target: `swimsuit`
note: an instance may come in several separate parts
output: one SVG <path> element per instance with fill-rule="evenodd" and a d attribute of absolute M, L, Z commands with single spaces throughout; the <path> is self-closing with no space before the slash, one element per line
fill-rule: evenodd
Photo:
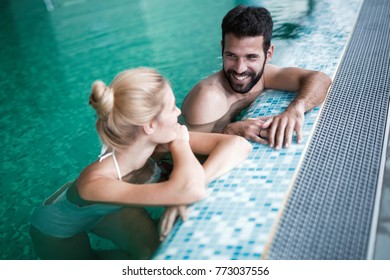
<path fill-rule="evenodd" d="M 53 194 L 54 200 L 50 202 L 50 198 L 44 201 L 44 203 L 34 209 L 31 219 L 31 225 L 48 235 L 63 238 L 68 238 L 76 235 L 82 232 L 90 231 L 100 223 L 106 215 L 120 210 L 125 207 L 110 204 L 98 203 L 94 203 L 89 205 L 79 206 L 71 202 L 67 198 L 67 192 L 70 187 L 74 187 L 76 180 L 66 184 Z M 165 208 L 161 207 L 144 207 L 152 219 L 158 219 L 163 213 Z M 99 162 L 109 156 L 112 156 L 119 180 L 123 180 L 120 171 L 114 152 L 112 152 L 99 156 Z M 156 182 L 160 177 L 161 172 L 154 161 L 153 170 L 154 174 L 146 183 Z"/>

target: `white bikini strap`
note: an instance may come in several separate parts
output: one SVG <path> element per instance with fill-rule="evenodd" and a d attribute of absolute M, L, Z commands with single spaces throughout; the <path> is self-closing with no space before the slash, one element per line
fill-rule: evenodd
<path fill-rule="evenodd" d="M 121 175 L 120 169 L 115 155 L 115 151 L 112 152 L 113 159 L 117 172 L 118 179 L 121 181 L 122 176 Z"/>
<path fill-rule="evenodd" d="M 99 162 L 100 162 L 106 158 L 110 156 L 114 157 L 113 158 L 114 163 L 117 173 L 118 178 L 121 182 L 122 178 L 118 162 L 115 155 L 115 154 L 114 150 L 113 152 L 105 153 L 107 154 L 101 155 L 99 157 Z"/>
<path fill-rule="evenodd" d="M 114 154 L 112 152 L 108 152 L 110 153 L 107 153 L 103 155 L 99 155 L 99 162 L 100 162 L 106 158 Z"/>

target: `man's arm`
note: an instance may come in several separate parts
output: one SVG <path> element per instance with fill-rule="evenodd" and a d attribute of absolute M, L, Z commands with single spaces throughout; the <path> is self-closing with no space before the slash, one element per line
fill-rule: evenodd
<path fill-rule="evenodd" d="M 219 125 L 225 121 L 222 118 L 229 112 L 229 105 L 225 96 L 222 92 L 215 89 L 211 86 L 206 86 L 199 84 L 193 88 L 184 101 L 182 107 L 182 113 L 183 119 L 182 123 L 188 127 L 190 131 L 203 132 L 214 132 L 241 136 L 247 139 L 263 144 L 267 144 L 268 142 L 260 137 L 259 131 L 265 121 L 269 119 L 269 117 L 265 117 L 254 119 L 248 119 L 227 124 L 225 127 L 218 127 L 217 124 L 219 121 Z M 225 120 L 228 122 L 231 120 Z"/>
<path fill-rule="evenodd" d="M 181 110 L 185 125 L 192 131 L 203 132 L 213 132 L 216 124 L 220 118 L 224 116 L 229 109 L 226 97 L 211 87 L 209 86 L 205 86 L 200 83 L 191 90 L 183 102 Z"/>
<path fill-rule="evenodd" d="M 263 144 L 267 144 L 268 131 L 261 129 L 264 124 L 270 117 L 262 117 L 254 119 L 247 119 L 231 123 L 230 116 L 227 115 L 230 108 L 226 95 L 221 88 L 218 88 L 219 83 L 213 82 L 214 77 L 210 77 L 201 81 L 190 91 L 183 102 L 182 109 L 182 118 L 180 118 L 180 123 L 185 124 L 191 131 L 204 132 L 216 132 L 226 134 L 241 136 L 249 140 Z"/>
<path fill-rule="evenodd" d="M 268 116 L 264 117 L 254 118 L 250 118 L 238 121 L 233 122 L 227 125 L 223 128 L 222 133 L 226 134 L 235 135 L 241 136 L 249 140 L 262 144 L 268 144 L 267 137 L 268 139 L 268 133 L 266 130 L 262 130 L 262 127 L 267 127 L 268 121 L 272 119 Z"/>
<path fill-rule="evenodd" d="M 268 144 L 276 149 L 280 149 L 284 143 L 284 147 L 290 147 L 291 143 L 294 130 L 297 136 L 297 142 L 301 144 L 302 138 L 302 128 L 304 120 L 304 113 L 321 104 L 324 100 L 327 94 L 329 88 L 332 82 L 330 78 L 325 74 L 317 71 L 313 71 L 295 67 L 281 68 L 268 64 L 264 72 L 265 88 L 269 88 L 284 91 L 297 92 L 297 95 L 283 113 L 275 116 L 269 121 L 264 124 L 263 129 L 269 129 L 268 138 Z"/>
<path fill-rule="evenodd" d="M 187 126 L 190 131 L 201 132 L 206 132 L 204 133 L 213 132 L 216 122 L 213 122 L 205 124 L 191 124 L 185 121 L 184 124 L 185 125 Z"/>

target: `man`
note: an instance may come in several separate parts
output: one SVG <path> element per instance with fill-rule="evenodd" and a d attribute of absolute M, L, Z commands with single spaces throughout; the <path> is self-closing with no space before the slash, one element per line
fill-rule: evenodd
<path fill-rule="evenodd" d="M 201 81 L 190 91 L 182 105 L 182 113 L 186 123 L 191 130 L 239 135 L 253 141 L 279 149 L 283 146 L 287 148 L 291 145 L 294 130 L 299 144 L 302 140 L 302 128 L 304 120 L 304 113 L 321 104 L 324 100 L 331 82 L 330 78 L 323 73 L 294 67 L 280 68 L 267 63 L 272 59 L 274 48 L 271 42 L 273 23 L 270 13 L 264 8 L 239 5 L 226 14 L 222 23 L 222 42 L 223 69 Z M 271 117 L 264 117 L 233 122 L 243 109 L 247 108 L 262 92 L 266 88 L 284 91 L 297 92 L 296 97 L 282 114 Z"/>

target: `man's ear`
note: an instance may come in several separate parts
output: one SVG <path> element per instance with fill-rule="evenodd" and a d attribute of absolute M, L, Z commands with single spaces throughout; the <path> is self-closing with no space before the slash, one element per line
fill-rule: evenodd
<path fill-rule="evenodd" d="M 145 134 L 149 135 L 153 133 L 155 128 L 155 125 L 153 121 L 151 121 L 147 123 L 143 125 L 142 124 L 142 128 Z"/>
<path fill-rule="evenodd" d="M 274 50 L 274 46 L 272 43 L 271 45 L 267 51 L 266 57 L 266 61 L 267 63 L 270 62 L 273 56 Z"/>

